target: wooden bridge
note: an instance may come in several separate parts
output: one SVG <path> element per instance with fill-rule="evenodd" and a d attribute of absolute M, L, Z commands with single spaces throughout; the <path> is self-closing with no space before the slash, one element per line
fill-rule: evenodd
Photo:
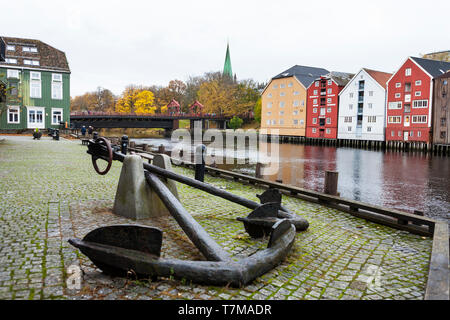
<path fill-rule="evenodd" d="M 226 122 L 230 120 L 230 116 L 210 114 L 138 114 L 103 113 L 85 112 L 73 112 L 70 116 L 71 127 L 78 129 L 84 126 L 91 126 L 96 129 L 105 128 L 159 128 L 171 131 L 179 128 L 179 120 L 190 120 L 190 128 L 194 128 L 194 123 L 202 121 L 202 128 L 207 129 L 211 127 L 222 129 L 226 129 Z"/>

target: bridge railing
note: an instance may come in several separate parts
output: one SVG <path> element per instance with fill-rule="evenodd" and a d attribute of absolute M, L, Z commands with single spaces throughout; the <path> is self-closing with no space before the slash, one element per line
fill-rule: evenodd
<path fill-rule="evenodd" d="M 163 118 L 169 118 L 167 117 L 179 118 L 188 117 L 186 118 L 213 119 L 218 119 L 231 118 L 231 116 L 222 115 L 213 113 L 187 113 L 183 112 L 179 113 L 159 113 L 155 114 L 139 113 L 140 114 L 132 113 L 106 112 L 90 111 L 74 111 L 69 114 L 74 117 L 78 116 L 97 117 L 108 117 L 133 118 L 140 117 Z M 248 114 L 240 116 L 247 119 L 250 116 Z"/>

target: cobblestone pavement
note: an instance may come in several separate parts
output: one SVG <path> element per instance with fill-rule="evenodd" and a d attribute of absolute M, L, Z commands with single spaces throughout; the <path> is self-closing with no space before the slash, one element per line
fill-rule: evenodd
<path fill-rule="evenodd" d="M 171 279 L 137 280 L 130 278 L 112 278 L 103 274 L 85 256 L 68 244 L 67 239 L 74 237 L 81 238 L 96 227 L 121 223 L 136 223 L 160 227 L 164 230 L 162 256 L 201 260 L 202 256 L 187 238 L 173 219 L 169 217 L 137 222 L 113 215 L 111 210 L 122 163 L 115 162 L 109 174 L 101 177 L 95 173 L 85 147 L 79 141 L 53 140 L 46 137 L 34 142 L 30 136 L 3 137 L 7 139 L 0 146 L 0 299 L 258 299 L 423 299 L 427 277 L 432 243 L 431 238 L 425 238 L 372 223 L 329 208 L 283 195 L 283 205 L 310 221 L 310 228 L 305 232 L 297 233 L 295 244 L 291 253 L 281 265 L 242 288 L 202 286 Z M 185 207 L 220 245 L 236 257 L 248 255 L 267 246 L 267 240 L 253 240 L 245 232 L 242 224 L 234 218 L 248 215 L 250 210 L 184 185 L 177 184 L 181 201 Z M 256 194 L 263 193 L 262 189 L 235 182 L 207 176 L 206 181 L 229 191 L 257 201 Z M 72 268 L 82 269 L 81 290 L 69 289 L 66 284 L 73 279 Z M 192 176 L 193 171 L 175 167 L 177 172 Z"/>

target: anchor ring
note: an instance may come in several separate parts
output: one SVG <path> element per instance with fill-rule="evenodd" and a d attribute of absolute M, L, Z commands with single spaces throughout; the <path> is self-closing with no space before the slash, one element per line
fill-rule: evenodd
<path fill-rule="evenodd" d="M 92 161 L 95 171 L 100 175 L 104 175 L 108 173 L 111 167 L 113 158 L 113 154 L 111 146 L 108 140 L 103 137 L 102 137 L 95 139 L 95 143 L 99 143 L 103 142 L 106 146 L 108 153 L 108 157 L 107 161 L 108 165 L 104 171 L 100 171 L 100 170 L 97 165 L 97 160 L 99 158 L 92 155 Z"/>

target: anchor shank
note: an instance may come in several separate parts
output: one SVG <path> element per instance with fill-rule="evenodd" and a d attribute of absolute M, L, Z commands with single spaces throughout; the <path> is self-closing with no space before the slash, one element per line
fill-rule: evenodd
<path fill-rule="evenodd" d="M 156 192 L 171 214 L 175 219 L 189 238 L 206 258 L 210 261 L 225 261 L 230 260 L 228 253 L 223 250 L 209 235 L 203 228 L 186 210 L 179 201 L 159 178 L 146 170 L 145 175 L 146 179 L 149 184 Z"/>

